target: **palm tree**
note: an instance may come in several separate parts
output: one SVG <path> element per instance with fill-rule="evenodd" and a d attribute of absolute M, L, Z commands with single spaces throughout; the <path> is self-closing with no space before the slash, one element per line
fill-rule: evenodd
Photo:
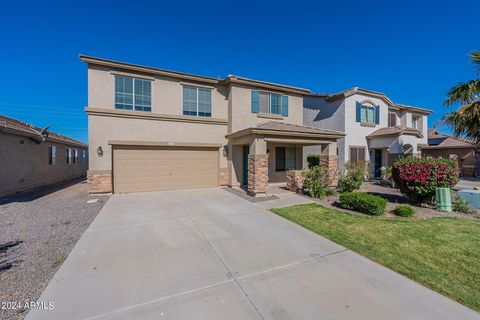
<path fill-rule="evenodd" d="M 480 143 L 480 79 L 472 80 L 465 83 L 461 83 L 450 89 L 444 103 L 446 105 L 450 105 L 460 103 L 462 106 L 456 111 L 451 112 L 445 115 L 444 120 L 447 125 L 451 127 L 456 135 L 476 143 Z M 475 51 L 468 54 L 473 63 L 478 65 L 480 70 L 480 51 Z"/>

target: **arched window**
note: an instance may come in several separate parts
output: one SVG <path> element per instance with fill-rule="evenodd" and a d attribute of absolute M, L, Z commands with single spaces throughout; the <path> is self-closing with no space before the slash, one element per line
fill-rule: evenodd
<path fill-rule="evenodd" d="M 379 122 L 379 106 L 376 106 L 372 101 L 368 100 L 365 100 L 361 102 L 357 102 L 357 122 L 359 122 L 367 124 L 378 124 Z"/>
<path fill-rule="evenodd" d="M 375 105 L 369 101 L 365 101 L 361 103 L 362 107 L 361 118 L 361 122 L 364 123 L 374 124 L 375 122 Z"/>

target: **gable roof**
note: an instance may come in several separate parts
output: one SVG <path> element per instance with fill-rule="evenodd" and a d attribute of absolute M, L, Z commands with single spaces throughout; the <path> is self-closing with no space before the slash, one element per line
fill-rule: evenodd
<path fill-rule="evenodd" d="M 24 136 L 32 138 L 40 139 L 42 138 L 41 134 L 42 128 L 33 125 L 19 120 L 2 115 L 0 115 L 0 132 L 5 132 Z M 75 146 L 82 147 L 88 147 L 85 143 L 81 142 L 59 134 L 49 131 L 48 132 L 47 141 L 52 141 Z"/>
<path fill-rule="evenodd" d="M 402 134 L 411 135 L 415 135 L 420 138 L 424 136 L 423 135 L 421 131 L 417 129 L 405 127 L 398 126 L 395 126 L 391 127 L 387 127 L 378 129 L 373 132 L 366 137 L 369 138 L 374 138 L 383 136 L 396 135 L 404 135 Z"/>
<path fill-rule="evenodd" d="M 474 143 L 468 141 L 463 139 L 446 134 L 441 133 L 436 129 L 429 129 L 428 134 L 428 147 L 446 148 L 457 147 L 457 148 L 464 147 L 480 147 Z"/>
<path fill-rule="evenodd" d="M 318 93 L 310 94 L 310 96 L 314 96 L 323 97 L 328 101 L 333 101 L 339 99 L 344 99 L 353 95 L 358 94 L 363 94 L 369 96 L 375 97 L 381 99 L 390 107 L 394 109 L 403 110 L 408 110 L 423 114 L 430 114 L 434 111 L 430 110 L 416 107 L 403 104 L 396 104 L 382 92 L 375 91 L 363 89 L 358 87 L 354 87 L 349 89 L 332 94 L 326 94 Z"/>

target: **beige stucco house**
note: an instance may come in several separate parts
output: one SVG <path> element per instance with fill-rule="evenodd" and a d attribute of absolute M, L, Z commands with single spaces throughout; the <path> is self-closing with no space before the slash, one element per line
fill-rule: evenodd
<path fill-rule="evenodd" d="M 306 96 L 304 100 L 304 124 L 309 126 L 345 132 L 346 135 L 337 141 L 340 172 L 347 162 L 366 162 L 371 169 L 371 174 L 374 179 L 381 176 L 381 169 L 390 166 L 398 157 L 409 156 L 420 156 L 422 147 L 427 146 L 428 115 L 432 113 L 431 110 L 395 103 L 383 93 L 363 89 L 355 87 L 335 94 L 311 94 Z M 314 154 L 319 152 L 318 146 L 305 147 L 305 154 Z"/>
<path fill-rule="evenodd" d="M 85 56 L 79 58 L 88 64 L 88 105 L 85 109 L 88 115 L 90 160 L 89 179 L 92 192 L 133 192 L 228 185 L 233 186 L 247 186 L 248 192 L 254 195 L 265 194 L 269 183 L 285 181 L 287 169 L 302 169 L 303 147 L 317 145 L 324 164 L 332 170 L 337 169 L 336 140 L 344 136 L 343 132 L 303 126 L 303 99 L 310 91 L 300 88 L 249 79 L 232 75 L 222 79 L 200 76 Z"/>
<path fill-rule="evenodd" d="M 0 115 L 0 197 L 8 196 L 81 177 L 85 177 L 88 169 L 88 160 L 87 145 L 75 140 L 12 118 Z"/>

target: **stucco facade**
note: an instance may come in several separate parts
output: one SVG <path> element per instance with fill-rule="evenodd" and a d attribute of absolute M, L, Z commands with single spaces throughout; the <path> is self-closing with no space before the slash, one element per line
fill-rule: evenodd
<path fill-rule="evenodd" d="M 276 157 L 275 153 L 276 147 L 295 148 L 295 169 L 302 168 L 303 145 L 316 143 L 326 145 L 335 142 L 337 133 L 327 132 L 326 139 L 320 140 L 323 131 L 307 132 L 299 132 L 303 124 L 303 97 L 310 92 L 304 89 L 232 76 L 221 79 L 198 76 L 102 59 L 82 56 L 81 59 L 88 64 L 88 105 L 85 109 L 88 115 L 90 163 L 89 175 L 93 190 L 97 192 L 109 192 L 113 190 L 115 174 L 112 169 L 115 161 L 113 156 L 116 145 L 179 147 L 199 148 L 214 147 L 218 148 L 219 185 L 239 186 L 249 181 L 283 182 L 286 178 L 286 170 L 279 171 L 275 166 Z M 151 111 L 118 110 L 115 106 L 115 76 L 147 80 L 151 85 Z M 208 89 L 211 93 L 211 115 L 207 117 L 184 115 L 184 86 Z M 304 141 L 281 138 L 267 142 L 264 136 L 254 134 L 240 138 L 231 139 L 229 135 L 270 122 L 292 125 L 275 132 L 281 135 L 288 134 L 289 130 L 297 131 L 294 136 L 307 137 L 311 140 Z M 273 99 L 278 97 L 280 112 L 263 112 L 263 110 L 254 110 L 253 93 L 267 97 L 273 109 Z M 246 178 L 245 173 L 255 172 L 267 175 L 258 179 Z M 246 168 L 248 164 L 247 156 L 253 159 L 251 172 Z M 265 190 L 264 185 L 255 190 Z M 271 131 L 265 133 L 271 138 Z M 256 168 L 259 164 L 264 167 Z"/>
<path fill-rule="evenodd" d="M 405 155 L 419 156 L 421 147 L 427 144 L 428 116 L 429 110 L 394 104 L 390 99 L 382 94 L 355 88 L 340 94 L 330 95 L 310 95 L 304 99 L 304 124 L 308 126 L 344 131 L 346 136 L 337 142 L 340 171 L 342 171 L 346 163 L 352 160 L 350 153 L 351 148 L 365 148 L 364 159 L 370 166 L 374 175 L 374 169 L 377 165 L 377 176 L 379 167 L 386 167 L 399 157 Z M 378 119 L 373 123 L 363 123 L 358 119 L 357 110 L 359 105 L 368 105 L 378 109 Z M 319 154 L 319 146 L 311 146 L 304 149 L 305 156 L 309 154 Z M 396 116 L 395 125 L 389 123 L 389 114 Z M 417 128 L 413 128 L 412 117 L 417 117 Z M 389 127 L 395 127 L 395 130 L 388 130 Z"/>
<path fill-rule="evenodd" d="M 31 138 L 35 138 L 34 133 L 30 132 L 28 126 L 24 129 L 16 128 L 10 128 L 1 124 L 0 131 L 0 197 L 11 195 L 58 183 L 86 175 L 88 167 L 88 155 L 86 145 L 80 143 L 68 142 L 58 139 L 48 138 L 44 141 L 39 143 L 34 142 Z M 49 163 L 49 147 L 55 146 L 56 151 L 54 163 Z M 67 148 L 71 149 L 72 157 L 69 163 L 66 162 L 67 152 Z M 73 158 L 76 149 L 77 156 L 73 164 Z"/>

